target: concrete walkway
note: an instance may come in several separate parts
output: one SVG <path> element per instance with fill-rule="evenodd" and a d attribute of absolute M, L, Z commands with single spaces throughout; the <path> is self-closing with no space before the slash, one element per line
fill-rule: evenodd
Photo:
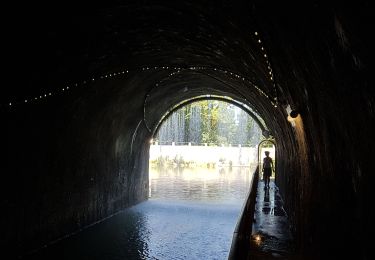
<path fill-rule="evenodd" d="M 273 181 L 271 180 L 269 188 L 265 188 L 263 180 L 259 180 L 254 217 L 255 220 L 252 227 L 251 252 L 251 259 L 272 259 L 276 258 L 281 259 L 294 259 L 293 254 L 293 240 L 287 215 L 283 207 L 283 201 L 280 195 L 277 187 Z"/>

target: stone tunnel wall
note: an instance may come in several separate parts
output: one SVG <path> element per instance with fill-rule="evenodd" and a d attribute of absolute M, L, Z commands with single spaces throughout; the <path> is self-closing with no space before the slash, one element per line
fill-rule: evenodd
<path fill-rule="evenodd" d="M 181 6 L 172 4 L 167 8 L 150 4 L 142 16 L 143 9 L 122 8 L 102 11 L 96 18 L 93 13 L 66 25 L 45 27 L 49 34 L 42 31 L 27 38 L 42 37 L 35 44 L 17 49 L 18 59 L 12 56 L 13 65 L 22 59 L 29 69 L 24 71 L 24 77 L 11 77 L 18 88 L 28 94 L 39 93 L 72 80 L 115 71 L 124 65 L 132 67 L 151 66 L 206 66 L 207 70 L 196 72 L 185 71 L 173 76 L 167 71 L 150 74 L 142 72 L 89 84 L 74 91 L 6 110 L 3 117 L 5 142 L 7 146 L 7 162 L 3 164 L 2 197 L 2 236 L 8 246 L 22 253 L 107 217 L 128 206 L 145 199 L 147 195 L 148 141 L 150 136 L 146 123 L 156 123 L 171 105 L 191 96 L 210 93 L 246 99 L 253 104 L 271 130 L 277 141 L 278 165 L 277 183 L 280 188 L 298 245 L 298 249 L 319 258 L 334 254 L 356 255 L 360 258 L 369 255 L 371 246 L 368 239 L 373 222 L 371 182 L 373 173 L 371 160 L 374 155 L 374 95 L 369 69 L 370 59 L 367 55 L 370 47 L 365 42 L 369 29 L 367 4 L 361 1 L 355 6 L 309 3 L 296 6 L 269 6 L 253 1 L 250 6 L 240 1 L 211 4 L 209 8 L 198 2 Z M 245 76 L 268 93 L 274 93 L 273 83 L 269 80 L 267 67 L 257 41 L 251 37 L 255 31 L 259 33 L 271 64 L 280 105 L 276 108 L 251 85 L 246 85 L 243 80 L 212 69 L 218 67 Z M 286 119 L 285 106 L 289 104 L 300 111 L 301 117 L 295 128 Z M 148 111 L 149 120 L 144 121 L 144 100 L 159 80 L 164 80 L 150 100 Z M 196 86 L 185 91 L 185 84 L 192 84 Z M 33 67 L 35 59 L 40 59 L 38 66 Z"/>
<path fill-rule="evenodd" d="M 7 112 L 7 138 L 8 174 L 3 176 L 2 200 L 3 204 L 2 216 L 5 230 L 2 234 L 14 251 L 21 255 L 110 216 L 124 208 L 146 199 L 148 195 L 148 151 L 150 135 L 142 122 L 143 99 L 131 100 L 134 96 L 134 91 L 140 91 L 130 87 L 133 86 L 121 78 L 117 80 L 106 81 L 96 84 L 90 84 L 87 88 L 45 101 L 15 108 Z M 126 91 L 121 87 L 127 84 Z"/>
<path fill-rule="evenodd" d="M 362 2 L 355 6 L 342 5 L 338 6 L 313 4 L 305 6 L 280 6 L 279 12 L 270 11 L 267 7 L 257 9 L 259 20 L 269 20 L 260 25 L 270 48 L 272 63 L 278 77 L 279 89 L 284 99 L 280 103 L 289 104 L 300 111 L 302 119 L 291 132 L 280 134 L 281 138 L 286 139 L 279 147 L 279 153 L 287 153 L 283 161 L 278 163 L 282 170 L 277 182 L 285 199 L 287 210 L 292 222 L 299 249 L 319 260 L 331 257 L 350 257 L 358 259 L 366 259 L 370 257 L 369 228 L 374 226 L 371 220 L 374 216 L 366 205 L 371 204 L 371 185 L 372 175 L 371 164 L 366 158 L 374 156 L 374 143 L 370 137 L 374 130 L 374 91 L 371 87 L 373 80 L 368 76 L 370 60 L 366 53 L 370 49 L 366 42 L 369 14 L 366 3 Z"/>

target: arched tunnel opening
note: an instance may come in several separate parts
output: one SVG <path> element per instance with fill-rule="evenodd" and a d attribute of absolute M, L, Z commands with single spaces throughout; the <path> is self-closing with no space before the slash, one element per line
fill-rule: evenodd
<path fill-rule="evenodd" d="M 245 201 L 258 162 L 257 147 L 265 130 L 264 126 L 259 127 L 256 123 L 261 121 L 248 107 L 243 110 L 239 107 L 246 106 L 228 98 L 210 95 L 203 95 L 180 102 L 172 107 L 163 115 L 155 129 L 153 138 L 150 142 L 149 191 L 148 201 L 140 204 L 143 209 L 153 208 L 152 218 L 157 220 L 160 215 L 159 207 L 168 212 L 168 218 L 163 220 L 163 228 L 159 229 L 152 227 L 152 223 L 147 224 L 151 234 L 156 229 L 160 230 L 153 237 L 177 237 L 178 239 L 164 240 L 157 250 L 149 250 L 148 258 L 158 257 L 162 255 L 166 258 L 213 258 L 224 259 L 228 258 L 235 226 L 241 216 L 241 208 Z M 159 240 L 149 239 L 148 244 L 160 244 Z M 186 251 L 190 252 L 188 257 Z"/>
<path fill-rule="evenodd" d="M 149 142 L 166 112 L 183 101 L 202 96 L 225 97 L 251 107 L 263 119 L 269 133 L 276 141 L 277 166 L 275 181 L 279 189 L 296 243 L 296 252 L 304 258 L 320 259 L 349 256 L 356 259 L 370 259 L 373 254 L 370 250 L 374 215 L 372 208 L 372 169 L 371 158 L 374 154 L 374 141 L 368 138 L 374 132 L 374 93 L 369 68 L 370 61 L 368 36 L 371 10 L 367 1 L 359 1 L 355 5 L 309 2 L 291 6 L 286 3 L 269 5 L 255 1 L 196 1 L 164 2 L 156 1 L 109 1 L 105 3 L 73 8 L 67 4 L 39 6 L 35 3 L 19 6 L 8 5 L 9 15 L 18 14 L 19 23 L 3 23 L 7 53 L 3 56 L 7 64 L 4 82 L 10 82 L 1 95 L 2 137 L 6 146 L 5 162 L 1 164 L 2 180 L 1 198 L 2 206 L 1 222 L 4 251 L 16 256 L 23 256 L 86 228 L 146 199 L 148 195 L 148 162 Z"/>
<path fill-rule="evenodd" d="M 189 171 L 200 174 L 205 180 L 204 171 L 211 168 L 217 173 L 221 172 L 232 171 L 234 167 L 242 167 L 249 168 L 252 174 L 258 164 L 259 151 L 265 148 L 272 151 L 272 155 L 275 156 L 274 147 L 268 146 L 275 143 L 270 139 L 264 139 L 270 137 L 269 132 L 266 128 L 262 119 L 246 105 L 227 97 L 210 95 L 206 94 L 188 99 L 171 106 L 169 110 L 163 115 L 152 132 L 149 155 L 150 183 L 152 178 L 151 171 L 156 172 L 160 175 L 173 169 L 179 172 Z M 258 143 L 264 143 L 269 145 L 262 145 L 258 147 Z M 154 194 L 150 186 L 150 194 Z"/>

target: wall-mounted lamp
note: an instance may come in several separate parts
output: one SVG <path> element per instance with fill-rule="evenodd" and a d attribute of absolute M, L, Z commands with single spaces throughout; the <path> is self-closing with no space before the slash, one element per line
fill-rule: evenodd
<path fill-rule="evenodd" d="M 264 130 L 262 133 L 265 138 L 269 138 L 270 136 L 270 132 L 268 130 Z"/>
<path fill-rule="evenodd" d="M 286 110 L 287 114 L 287 120 L 291 123 L 294 128 L 295 124 L 295 121 L 296 119 L 299 115 L 299 111 L 297 109 L 293 109 L 293 111 L 290 106 L 291 105 L 288 105 L 285 110 Z"/>
<path fill-rule="evenodd" d="M 300 113 L 296 110 L 292 110 L 289 114 L 290 117 L 293 118 L 297 118 L 297 117 L 299 114 Z"/>

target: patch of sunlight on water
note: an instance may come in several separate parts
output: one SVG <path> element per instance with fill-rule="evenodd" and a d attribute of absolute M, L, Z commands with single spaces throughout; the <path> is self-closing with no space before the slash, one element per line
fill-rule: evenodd
<path fill-rule="evenodd" d="M 226 168 L 216 169 L 166 169 L 162 170 L 150 169 L 150 190 L 151 196 L 149 200 L 129 208 L 114 216 L 58 243 L 42 250 L 36 254 L 24 259 L 90 259 L 94 260 L 135 259 L 156 259 L 160 260 L 189 259 L 227 259 L 229 252 L 234 231 L 246 194 L 248 190 L 254 169 L 247 167 L 233 167 L 232 171 Z"/>
<path fill-rule="evenodd" d="M 221 203 L 242 204 L 248 190 L 254 169 L 247 167 L 233 167 L 232 169 L 226 168 L 213 168 L 209 169 L 205 168 L 150 168 L 150 186 L 149 195 L 151 199 L 178 200 L 201 202 Z"/>
<path fill-rule="evenodd" d="M 150 201 L 133 208 L 148 215 L 146 227 L 149 237 L 148 248 L 144 251 L 146 258 L 150 259 L 227 259 L 229 252 L 234 230 L 253 175 L 254 168 L 246 167 L 234 167 L 233 169 L 225 168 L 214 169 L 198 168 L 189 169 L 179 168 L 150 168 Z"/>

